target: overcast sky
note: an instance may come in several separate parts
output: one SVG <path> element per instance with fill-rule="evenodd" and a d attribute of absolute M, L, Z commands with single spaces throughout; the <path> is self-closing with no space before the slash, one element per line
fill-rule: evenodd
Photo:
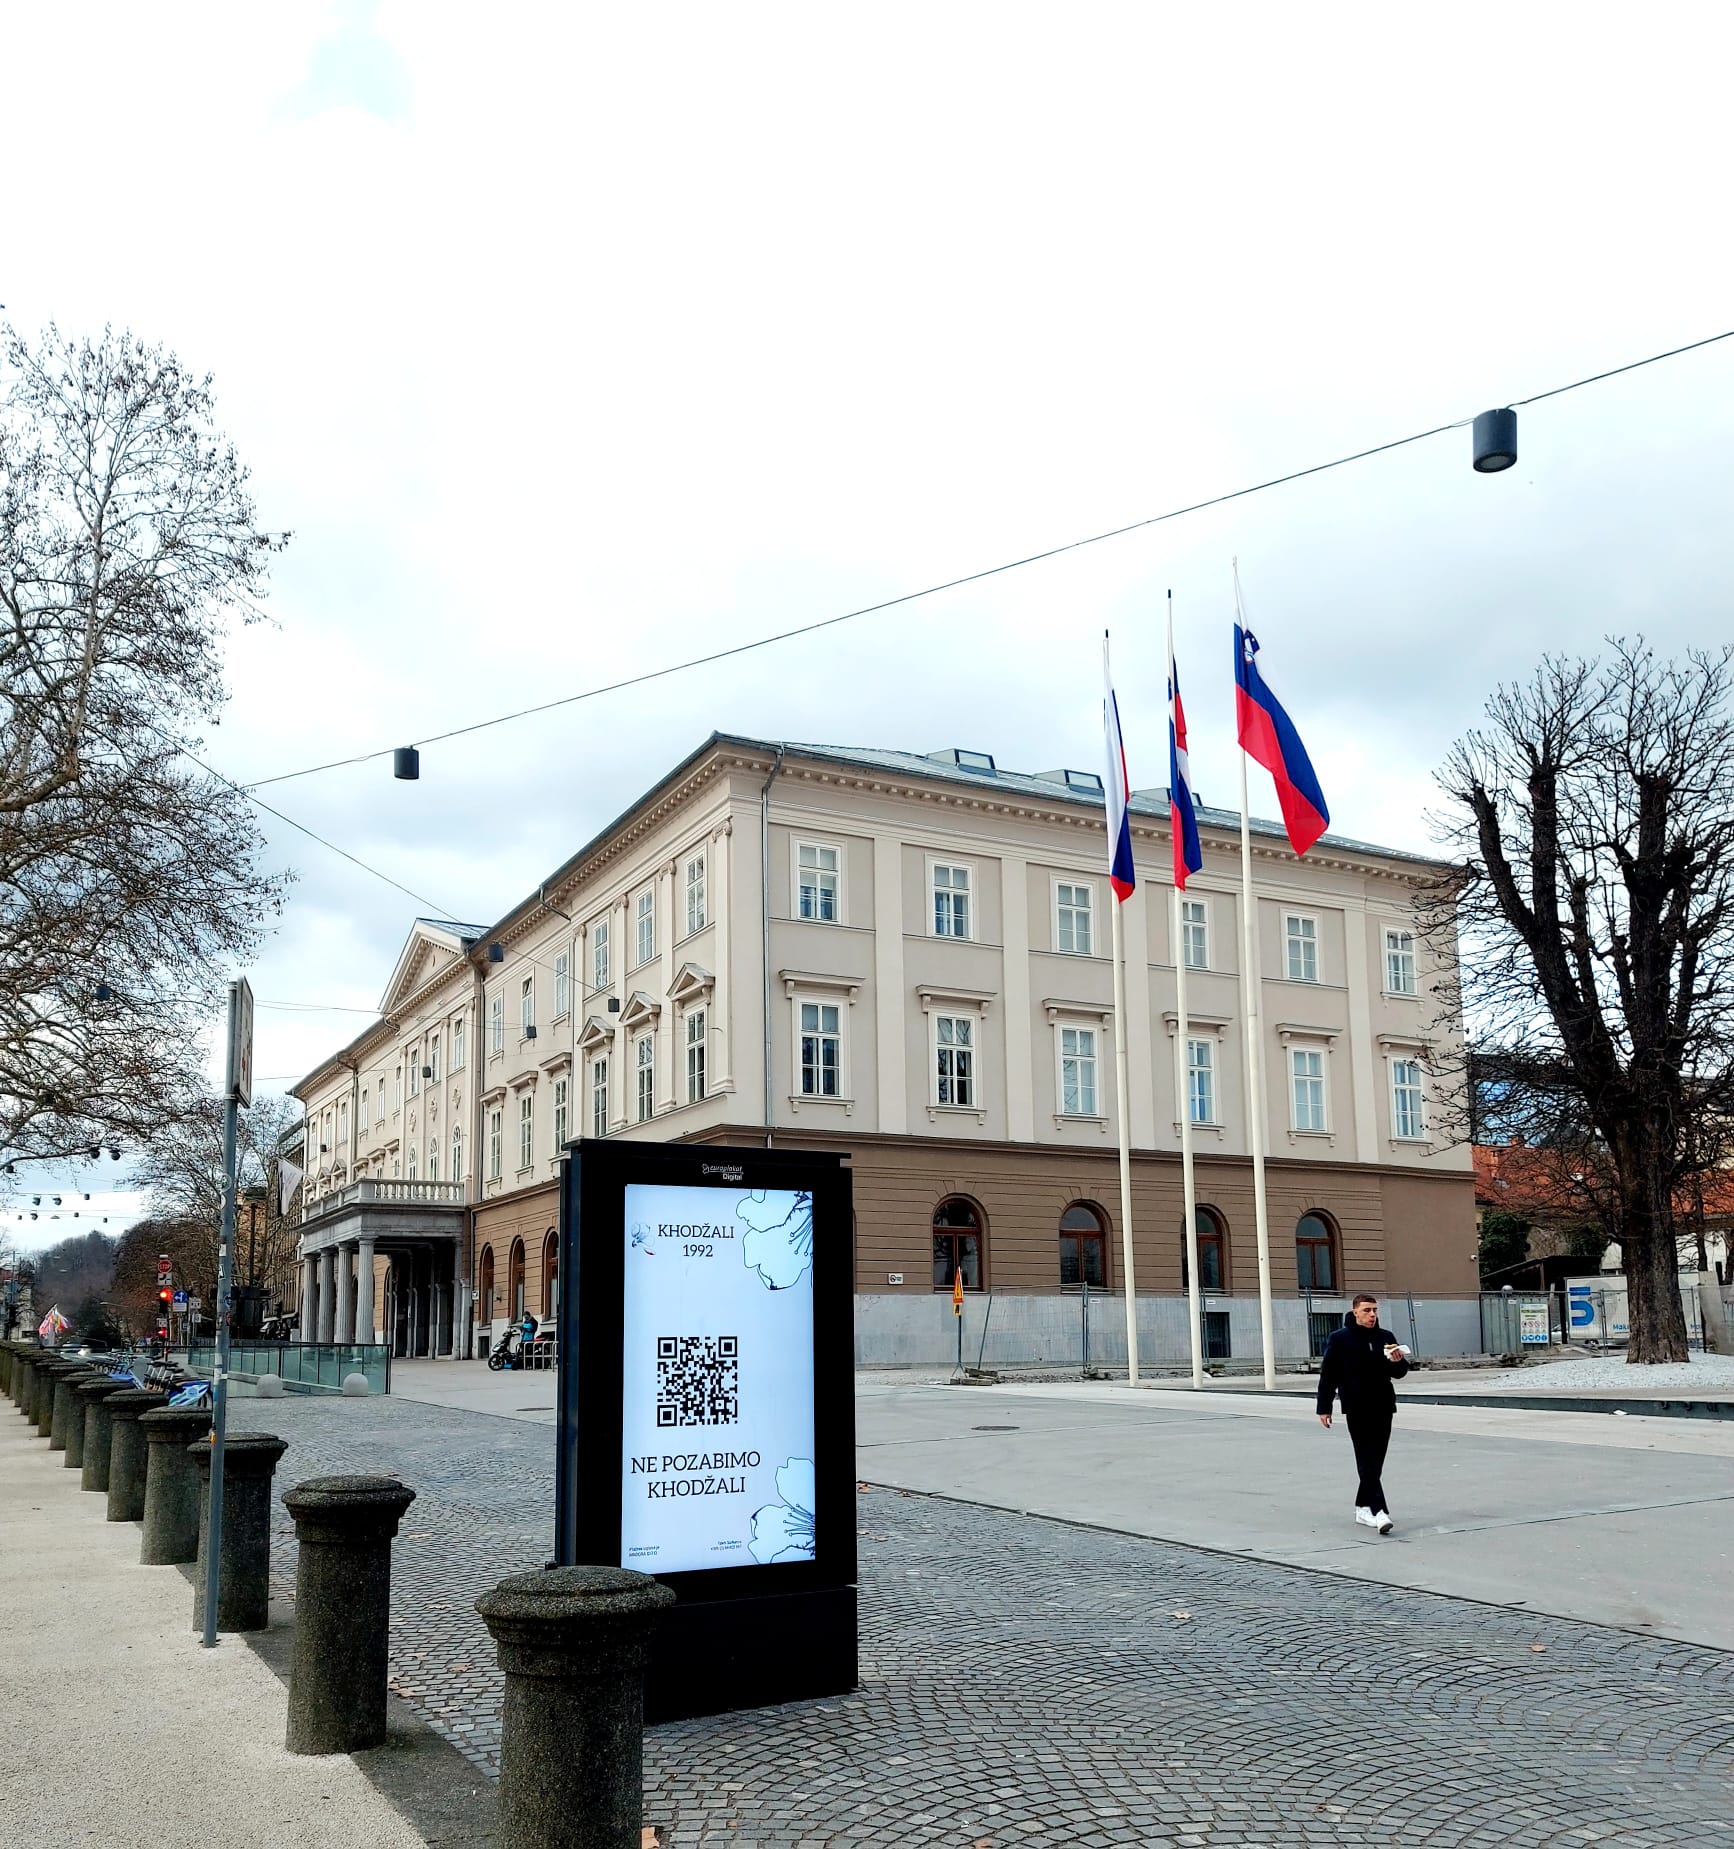
<path fill-rule="evenodd" d="M 1 32 L 11 157 L 0 299 L 19 328 L 126 326 L 215 374 L 222 420 L 252 468 L 261 518 L 296 535 L 273 577 L 272 622 L 233 641 L 230 706 L 209 758 L 242 781 L 400 742 L 870 603 L 1454 419 L 1734 326 L 1734 256 L 1725 230 L 1727 13 L 1711 6 L 873 6 L 328 5 L 11 8 Z M 831 743 L 988 749 L 1009 768 L 1098 767 L 1100 630 L 1110 626 L 1134 783 L 1163 783 L 1161 616 L 1172 586 L 1200 795 L 1233 804 L 1230 560 L 1237 556 L 1268 675 L 1307 738 L 1339 831 L 1424 848 L 1432 769 L 1499 678 L 1526 674 L 1543 652 L 1642 630 L 1667 651 L 1727 639 L 1734 340 L 1523 411 L 1518 467 L 1477 477 L 1465 430 L 809 638 L 425 751 L 419 784 L 375 763 L 280 785 L 269 799 L 460 918 L 488 923 L 714 729 Z M 256 1071 L 284 1083 L 357 1031 L 380 995 L 416 904 L 272 821 L 269 851 L 300 883 L 252 978 L 261 1008 Z M 28 1222 L 27 1241 L 80 1229 Z"/>

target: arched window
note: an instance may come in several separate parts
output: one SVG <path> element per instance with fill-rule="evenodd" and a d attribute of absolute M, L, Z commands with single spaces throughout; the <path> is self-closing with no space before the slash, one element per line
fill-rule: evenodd
<path fill-rule="evenodd" d="M 1228 1250 L 1225 1222 L 1215 1209 L 1200 1205 L 1195 1212 L 1201 1290 L 1222 1292 L 1229 1289 Z M 1187 1243 L 1182 1234 L 1181 1245 L 1181 1280 L 1183 1289 L 1190 1289 Z"/>
<path fill-rule="evenodd" d="M 519 1238 L 514 1240 L 510 1250 L 508 1296 L 509 1314 L 516 1320 L 521 1319 L 525 1310 L 525 1249 L 523 1241 Z"/>
<path fill-rule="evenodd" d="M 493 1250 L 491 1244 L 483 1248 L 479 1268 L 478 1294 L 480 1307 L 480 1317 L 483 1322 L 491 1322 L 494 1314 L 495 1263 Z"/>
<path fill-rule="evenodd" d="M 1076 1288 L 1086 1284 L 1093 1288 L 1106 1288 L 1108 1233 L 1106 1217 L 1098 1207 L 1088 1202 L 1074 1202 L 1063 1211 L 1059 1223 L 1060 1284 L 1062 1289 Z"/>
<path fill-rule="evenodd" d="M 1339 1289 L 1339 1271 L 1335 1229 L 1323 1213 L 1309 1212 L 1301 1217 L 1296 1227 L 1296 1252 L 1298 1283 L 1300 1290 L 1333 1293 Z"/>
<path fill-rule="evenodd" d="M 550 1227 L 545 1236 L 542 1257 L 542 1315 L 551 1317 L 556 1314 L 558 1305 L 557 1284 L 558 1243 L 556 1230 Z"/>
<path fill-rule="evenodd" d="M 934 1212 L 932 1224 L 933 1286 L 935 1290 L 951 1290 L 957 1274 L 961 1271 L 964 1290 L 977 1291 L 983 1287 L 985 1251 L 985 1227 L 980 1210 L 974 1203 L 964 1197 L 951 1197 L 941 1202 Z"/>

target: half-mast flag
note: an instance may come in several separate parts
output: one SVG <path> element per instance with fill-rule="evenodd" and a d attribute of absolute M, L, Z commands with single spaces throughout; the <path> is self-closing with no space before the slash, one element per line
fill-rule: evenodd
<path fill-rule="evenodd" d="M 1186 722 L 1175 660 L 1170 651 L 1168 688 L 1169 706 L 1169 785 L 1174 876 L 1175 886 L 1184 892 L 1189 875 L 1201 870 L 1202 854 L 1190 777 Z"/>
<path fill-rule="evenodd" d="M 1103 710 L 1107 761 L 1105 782 L 1110 884 L 1117 900 L 1123 902 L 1132 895 L 1136 883 L 1128 816 L 1130 788 L 1116 699 L 1112 684 L 1106 631 L 1103 652 L 1105 687 Z"/>
<path fill-rule="evenodd" d="M 1272 774 L 1288 838 L 1297 855 L 1303 855 L 1329 827 L 1329 812 L 1307 753 L 1289 716 L 1263 680 L 1255 660 L 1260 646 L 1250 630 L 1237 623 L 1234 628 L 1237 722 L 1238 740 L 1243 750 Z"/>

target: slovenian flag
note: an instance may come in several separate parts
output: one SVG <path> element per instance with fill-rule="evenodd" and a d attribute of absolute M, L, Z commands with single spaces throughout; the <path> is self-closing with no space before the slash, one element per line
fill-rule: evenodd
<path fill-rule="evenodd" d="M 1191 785 L 1185 714 L 1178 683 L 1177 667 L 1171 649 L 1169 661 L 1169 785 L 1175 886 L 1184 891 L 1189 875 L 1201 870 L 1202 852 Z"/>
<path fill-rule="evenodd" d="M 1263 680 L 1255 660 L 1259 646 L 1251 631 L 1236 623 L 1234 633 L 1238 741 L 1245 752 L 1269 771 L 1274 779 L 1286 831 L 1296 855 L 1303 855 L 1329 827 L 1329 813 L 1309 757 L 1288 715 Z"/>
<path fill-rule="evenodd" d="M 1103 708 L 1107 763 L 1106 794 L 1110 883 L 1117 900 L 1124 902 L 1135 890 L 1135 875 L 1128 816 L 1130 788 L 1117 705 L 1109 666 L 1108 639 L 1105 631 L 1103 656 L 1105 685 Z"/>

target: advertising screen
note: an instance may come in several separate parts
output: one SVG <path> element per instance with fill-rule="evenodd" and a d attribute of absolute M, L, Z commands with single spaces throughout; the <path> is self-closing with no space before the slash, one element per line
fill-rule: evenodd
<path fill-rule="evenodd" d="M 624 1189 L 620 1564 L 651 1575 L 814 1560 L 817 1512 L 814 1355 L 813 1196 L 802 1190 L 644 1183 Z"/>

